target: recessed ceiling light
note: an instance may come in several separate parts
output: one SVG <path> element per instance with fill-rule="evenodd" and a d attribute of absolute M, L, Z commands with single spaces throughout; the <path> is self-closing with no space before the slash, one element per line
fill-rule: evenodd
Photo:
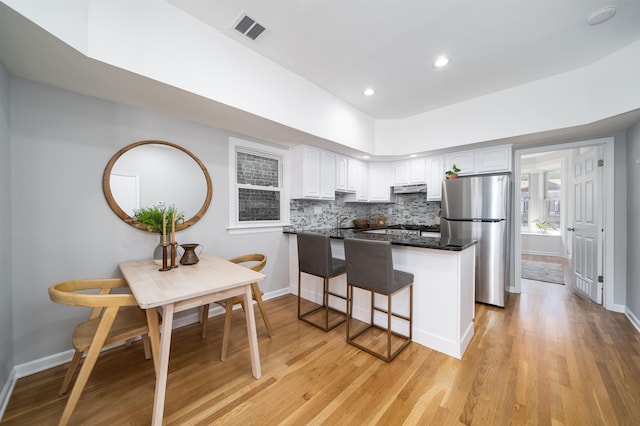
<path fill-rule="evenodd" d="M 417 154 L 411 154 L 410 157 L 412 158 L 417 157 Z"/>
<path fill-rule="evenodd" d="M 434 66 L 438 68 L 446 66 L 450 61 L 451 60 L 447 57 L 445 56 L 441 56 L 435 59 Z"/>
<path fill-rule="evenodd" d="M 368 96 L 372 96 L 375 92 L 374 89 L 370 88 L 366 88 L 364 91 L 364 95 Z"/>
<path fill-rule="evenodd" d="M 602 23 L 612 18 L 616 13 L 616 8 L 612 6 L 608 6 L 598 9 L 591 13 L 587 19 L 587 23 L 590 25 L 597 25 Z"/>

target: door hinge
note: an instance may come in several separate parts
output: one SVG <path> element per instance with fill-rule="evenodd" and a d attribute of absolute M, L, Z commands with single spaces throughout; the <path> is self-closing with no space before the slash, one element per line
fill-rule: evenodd
<path fill-rule="evenodd" d="M 604 161 L 603 159 L 599 159 L 598 162 L 598 167 L 603 167 L 604 165 Z"/>
<path fill-rule="evenodd" d="M 601 275 L 599 275 L 597 279 L 598 284 L 599 283 L 603 283 L 604 279 L 603 281 L 603 276 Z"/>

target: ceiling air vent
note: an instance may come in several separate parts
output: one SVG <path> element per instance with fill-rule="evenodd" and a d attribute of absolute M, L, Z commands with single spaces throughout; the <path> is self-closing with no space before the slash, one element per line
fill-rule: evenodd
<path fill-rule="evenodd" d="M 236 22 L 234 26 L 235 29 L 247 37 L 253 40 L 257 40 L 255 39 L 262 34 L 265 29 L 265 27 L 258 23 L 252 18 L 246 14 L 242 13 Z"/>

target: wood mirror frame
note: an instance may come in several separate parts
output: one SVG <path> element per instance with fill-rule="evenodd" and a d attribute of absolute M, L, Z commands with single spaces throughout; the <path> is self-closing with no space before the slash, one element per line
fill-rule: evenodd
<path fill-rule="evenodd" d="M 116 215 L 126 223 L 136 228 L 146 230 L 146 226 L 139 223 L 119 206 L 112 193 L 110 182 L 112 170 L 116 162 L 124 154 L 137 147 L 145 145 L 163 145 L 175 148 L 191 157 L 197 164 L 200 168 L 206 181 L 207 190 L 205 199 L 201 207 L 192 217 L 185 219 L 183 223 L 176 225 L 176 232 L 191 226 L 201 219 L 206 212 L 211 202 L 212 196 L 212 182 L 209 174 L 204 164 L 192 153 L 186 149 L 176 144 L 164 141 L 154 140 L 146 140 L 133 143 L 119 150 L 110 160 L 107 164 L 103 173 L 102 186 L 104 195 L 109 206 Z"/>

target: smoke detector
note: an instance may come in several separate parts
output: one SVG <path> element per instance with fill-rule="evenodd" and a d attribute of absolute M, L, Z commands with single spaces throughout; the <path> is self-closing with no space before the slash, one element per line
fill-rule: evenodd
<path fill-rule="evenodd" d="M 616 13 L 616 8 L 612 6 L 608 6 L 596 10 L 589 15 L 586 22 L 590 25 L 597 25 L 605 22 L 613 17 Z"/>
<path fill-rule="evenodd" d="M 247 37 L 254 41 L 264 32 L 266 28 L 260 24 L 254 19 L 244 12 L 243 11 L 233 24 L 233 28 Z"/>

